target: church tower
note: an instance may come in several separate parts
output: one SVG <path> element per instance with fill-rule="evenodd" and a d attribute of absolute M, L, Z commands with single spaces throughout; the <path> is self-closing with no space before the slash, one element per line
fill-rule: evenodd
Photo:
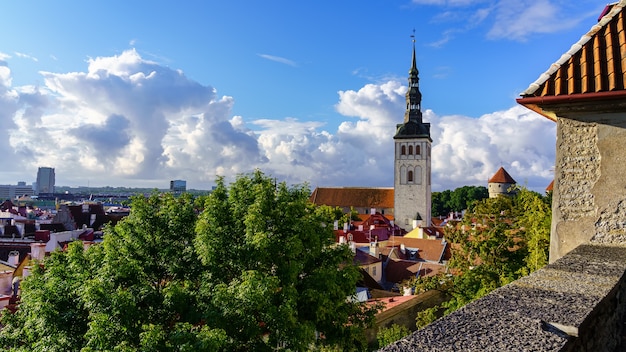
<path fill-rule="evenodd" d="M 394 217 L 397 225 L 408 231 L 414 228 L 415 224 L 425 226 L 431 226 L 431 150 L 430 123 L 422 122 L 421 101 L 422 96 L 419 87 L 418 71 L 416 66 L 415 41 L 413 36 L 413 45 L 412 64 L 409 71 L 408 84 L 408 90 L 406 94 L 406 109 L 403 123 L 397 125 L 394 141 L 395 146 L 394 163 Z"/>

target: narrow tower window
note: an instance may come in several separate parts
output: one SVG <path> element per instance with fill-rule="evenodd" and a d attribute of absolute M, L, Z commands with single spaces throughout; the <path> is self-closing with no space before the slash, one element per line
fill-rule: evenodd
<path fill-rule="evenodd" d="M 409 155 L 413 155 L 413 147 L 411 144 L 408 148 L 408 153 Z"/>
<path fill-rule="evenodd" d="M 401 155 L 406 155 L 406 146 L 403 145 L 401 148 Z"/>
<path fill-rule="evenodd" d="M 408 172 L 407 177 L 407 181 L 409 182 L 413 182 L 413 171 L 411 170 L 409 171 Z"/>
<path fill-rule="evenodd" d="M 421 152 L 420 147 L 418 144 L 416 147 L 416 153 L 414 154 L 419 155 L 420 155 Z"/>

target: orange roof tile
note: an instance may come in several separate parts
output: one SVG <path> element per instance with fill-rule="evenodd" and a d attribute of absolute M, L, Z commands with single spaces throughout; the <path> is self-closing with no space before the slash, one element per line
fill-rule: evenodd
<path fill-rule="evenodd" d="M 540 106 L 549 104 L 568 103 L 583 99 L 605 100 L 620 99 L 626 98 L 626 92 L 625 88 L 626 78 L 626 21 L 623 9 L 626 4 L 626 0 L 608 5 L 597 23 L 555 63 L 523 92 L 517 102 L 555 121 L 555 116 L 543 110 Z"/>
<path fill-rule="evenodd" d="M 369 265 L 381 262 L 381 259 L 380 259 L 369 254 L 362 250 L 357 249 L 355 253 L 355 255 L 353 259 L 354 264 L 359 265 Z"/>
<path fill-rule="evenodd" d="M 408 249 L 419 249 L 417 253 L 417 260 L 422 260 L 436 262 L 446 259 L 446 256 L 448 245 L 445 240 L 410 238 L 397 236 L 391 236 L 387 243 L 387 247 L 393 247 L 398 248 L 403 244 Z"/>
<path fill-rule="evenodd" d="M 393 188 L 368 188 L 346 187 L 317 187 L 310 196 L 310 201 L 317 205 L 323 205 L 345 207 L 356 207 L 375 208 L 379 209 L 386 208 L 394 208 L 394 192 Z"/>
<path fill-rule="evenodd" d="M 446 273 L 446 265 L 435 263 L 408 261 L 410 260 L 390 260 L 385 268 L 386 281 L 395 283 L 399 283 L 417 276 L 424 277 L 428 277 Z"/>
<path fill-rule="evenodd" d="M 488 183 L 504 183 L 508 184 L 513 183 L 517 183 L 503 167 L 500 167 L 497 171 L 488 181 Z"/>

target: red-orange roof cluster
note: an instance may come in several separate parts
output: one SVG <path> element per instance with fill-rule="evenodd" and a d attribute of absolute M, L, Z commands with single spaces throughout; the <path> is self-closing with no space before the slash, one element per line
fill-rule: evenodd
<path fill-rule="evenodd" d="M 347 187 L 319 187 L 315 189 L 310 197 L 310 201 L 317 205 L 323 205 L 345 207 L 353 206 L 354 207 L 370 207 L 379 209 L 386 208 L 394 208 L 394 188 L 369 188 Z"/>

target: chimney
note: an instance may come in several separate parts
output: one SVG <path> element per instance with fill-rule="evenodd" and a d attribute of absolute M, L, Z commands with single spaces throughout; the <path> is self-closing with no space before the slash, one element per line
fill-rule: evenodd
<path fill-rule="evenodd" d="M 19 252 L 17 251 L 10 251 L 8 255 L 8 263 L 12 265 L 17 267 L 19 264 Z"/>
<path fill-rule="evenodd" d="M 379 248 L 379 244 L 376 238 L 376 241 L 370 243 L 370 247 L 369 254 L 373 256 L 378 258 L 380 253 Z"/>
<path fill-rule="evenodd" d="M 344 233 L 348 232 L 349 226 L 347 222 L 345 222 L 343 226 L 343 229 Z"/>
<path fill-rule="evenodd" d="M 403 242 L 400 246 L 400 250 L 404 255 L 406 252 L 406 248 Z"/>
<path fill-rule="evenodd" d="M 3 295 L 10 296 L 12 291 L 12 271 L 0 271 L 0 295 Z"/>
<path fill-rule="evenodd" d="M 35 260 L 43 260 L 45 256 L 46 247 L 46 243 L 31 243 L 31 258 Z"/>
<path fill-rule="evenodd" d="M 338 220 L 335 220 L 334 222 L 334 226 L 333 228 L 335 231 L 338 230 Z"/>

